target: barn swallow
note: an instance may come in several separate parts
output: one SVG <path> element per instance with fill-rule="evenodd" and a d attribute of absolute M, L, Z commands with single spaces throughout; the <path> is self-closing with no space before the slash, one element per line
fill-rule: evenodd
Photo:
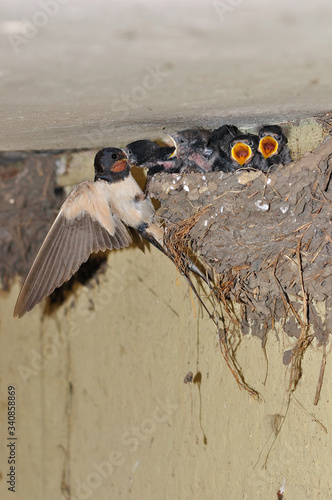
<path fill-rule="evenodd" d="M 175 144 L 176 148 L 175 155 L 180 158 L 181 157 L 188 157 L 193 150 L 203 150 L 207 144 L 209 139 L 210 133 L 209 131 L 202 129 L 188 129 L 181 131 L 170 135 Z"/>
<path fill-rule="evenodd" d="M 216 170 L 228 171 L 233 172 L 241 168 L 252 168 L 264 171 L 267 170 L 265 159 L 257 153 L 258 141 L 258 137 L 252 134 L 240 134 L 234 138 L 229 142 L 227 155 L 221 156 L 218 164 L 215 169 Z"/>
<path fill-rule="evenodd" d="M 175 150 L 175 146 L 170 147 L 168 146 L 161 146 L 149 140 L 138 140 L 127 145 L 124 150 L 128 156 L 130 164 L 139 167 L 143 167 L 148 169 L 147 175 L 150 176 L 162 171 L 177 172 L 182 164 L 174 155 Z"/>
<path fill-rule="evenodd" d="M 229 125 L 225 124 L 217 129 L 213 130 L 210 136 L 207 147 L 216 147 L 220 150 L 227 154 L 228 154 L 228 150 L 229 144 L 233 139 L 241 134 L 240 130 L 234 125 Z"/>
<path fill-rule="evenodd" d="M 259 153 L 263 156 L 266 161 L 268 167 L 279 164 L 286 165 L 292 162 L 289 149 L 287 145 L 287 138 L 283 133 L 281 127 L 276 125 L 266 125 L 261 128 L 258 133 L 259 137 L 259 144 L 258 149 Z"/>
<path fill-rule="evenodd" d="M 207 156 L 209 159 L 209 163 L 212 171 L 219 170 L 223 170 L 228 171 L 227 160 L 229 153 L 229 144 L 233 139 L 241 134 L 240 130 L 234 125 L 229 125 L 225 124 L 217 129 L 213 130 L 211 134 L 207 145 L 204 151 L 204 156 Z"/>
<path fill-rule="evenodd" d="M 212 170 L 210 159 L 211 154 L 206 148 L 211 133 L 207 130 L 201 129 L 187 129 L 182 131 L 170 135 L 170 136 L 174 143 L 176 148 L 174 154 L 175 158 L 182 160 L 183 164 L 179 163 L 179 167 L 178 171 L 183 173 L 196 172 L 204 173 Z"/>
<path fill-rule="evenodd" d="M 136 166 L 141 166 L 143 165 L 149 167 L 150 165 L 169 160 L 172 156 L 175 150 L 175 146 L 171 147 L 165 146 L 163 147 L 158 145 L 158 144 L 148 140 L 139 140 L 133 142 L 129 144 L 124 148 L 128 156 L 130 163 Z"/>
<path fill-rule="evenodd" d="M 127 227 L 132 228 L 174 261 L 165 248 L 163 239 L 164 231 L 154 220 L 155 211 L 150 199 L 146 197 L 130 173 L 130 167 L 126 153 L 118 148 L 105 148 L 98 152 L 94 160 L 95 176 L 94 182 L 85 181 L 77 185 L 65 200 L 34 261 L 18 297 L 14 311 L 14 316 L 21 317 L 38 303 L 71 277 L 88 258 L 94 252 L 123 248 L 129 246 L 132 240 Z M 191 270 L 207 281 L 205 277 L 193 263 L 188 259 L 186 263 Z M 185 276 L 190 285 L 191 281 L 189 277 Z"/>

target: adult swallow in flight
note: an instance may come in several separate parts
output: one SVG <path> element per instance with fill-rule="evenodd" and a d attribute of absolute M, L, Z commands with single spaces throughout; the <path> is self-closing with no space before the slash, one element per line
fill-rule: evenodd
<path fill-rule="evenodd" d="M 292 162 L 289 149 L 287 145 L 287 138 L 283 133 L 281 127 L 276 125 L 266 125 L 259 130 L 259 144 L 258 149 L 259 153 L 263 156 L 266 161 L 268 167 L 279 164 L 286 165 Z"/>
<path fill-rule="evenodd" d="M 95 174 L 94 182 L 85 181 L 76 186 L 64 202 L 35 259 L 21 290 L 14 309 L 14 316 L 21 317 L 38 303 L 71 277 L 88 258 L 91 253 L 113 248 L 117 249 L 129 246 L 132 240 L 127 228 L 131 227 L 174 261 L 165 248 L 163 239 L 164 231 L 154 220 L 155 211 L 151 202 L 144 194 L 130 173 L 130 167 L 126 153 L 118 148 L 105 148 L 98 152 L 94 160 Z M 189 259 L 185 261 L 190 269 L 207 281 L 207 279 Z M 185 275 L 189 284 L 195 290 L 189 277 Z"/>

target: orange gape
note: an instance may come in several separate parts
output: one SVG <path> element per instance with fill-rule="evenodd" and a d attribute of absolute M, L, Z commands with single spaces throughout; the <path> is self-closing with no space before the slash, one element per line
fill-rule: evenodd
<path fill-rule="evenodd" d="M 258 150 L 259 150 L 264 157 L 266 159 L 276 153 L 277 153 L 278 149 L 278 142 L 271 136 L 264 136 L 260 141 Z"/>
<path fill-rule="evenodd" d="M 231 154 L 232 158 L 242 166 L 243 165 L 251 159 L 253 155 L 251 148 L 246 144 L 241 142 L 237 142 L 233 147 L 231 151 Z"/>

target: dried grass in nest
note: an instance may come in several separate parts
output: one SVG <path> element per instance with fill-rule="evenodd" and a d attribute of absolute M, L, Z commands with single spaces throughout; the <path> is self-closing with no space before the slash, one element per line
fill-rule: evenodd
<path fill-rule="evenodd" d="M 187 271 L 183 258 L 183 255 L 188 255 L 191 253 L 190 240 L 190 231 L 200 218 L 211 207 L 209 205 L 198 210 L 195 214 L 179 223 L 167 226 L 165 232 L 164 241 L 169 253 L 172 257 L 175 264 L 181 273 L 186 273 Z"/>

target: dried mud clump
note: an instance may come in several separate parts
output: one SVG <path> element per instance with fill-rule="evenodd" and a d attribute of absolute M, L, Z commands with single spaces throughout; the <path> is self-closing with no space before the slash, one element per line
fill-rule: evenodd
<path fill-rule="evenodd" d="M 271 173 L 241 170 L 234 173 L 218 172 L 186 175 L 161 173 L 154 176 L 149 183 L 149 194 L 160 201 L 161 205 L 158 213 L 165 221 L 169 243 L 173 248 L 187 246 L 196 254 L 203 265 L 214 273 L 215 289 L 213 298 L 224 304 L 231 324 L 239 326 L 241 334 L 251 333 L 262 339 L 264 345 L 267 331 L 279 320 L 287 335 L 298 338 L 295 349 L 303 350 L 315 335 L 320 345 L 327 345 L 332 323 L 332 283 L 331 272 L 332 250 L 332 139 L 328 138 L 312 153 L 306 154 L 302 159 L 287 166 L 280 166 Z M 294 362 L 294 352 L 284 358 L 284 363 Z M 235 304 L 241 305 L 236 310 Z"/>

